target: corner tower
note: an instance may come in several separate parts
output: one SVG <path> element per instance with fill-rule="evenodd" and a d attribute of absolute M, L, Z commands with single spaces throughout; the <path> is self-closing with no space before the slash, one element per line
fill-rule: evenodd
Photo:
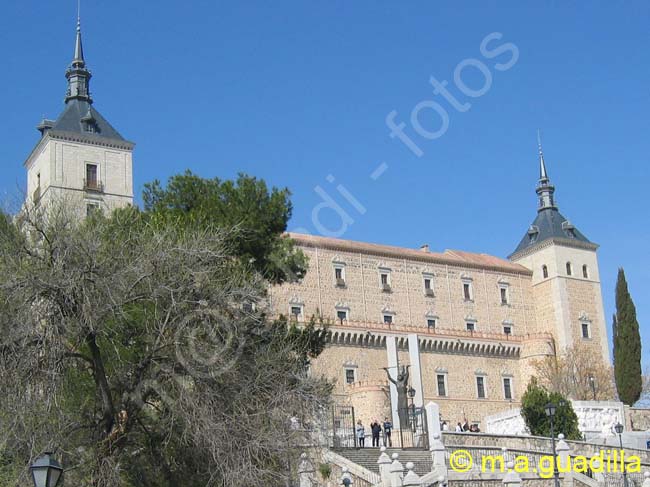
<path fill-rule="evenodd" d="M 40 139 L 24 164 L 27 170 L 27 205 L 46 205 L 54 201 L 63 200 L 79 209 L 81 216 L 96 210 L 106 211 L 133 204 L 132 155 L 134 144 L 123 138 L 99 112 L 94 108 L 90 90 L 91 73 L 87 67 L 84 55 L 80 19 L 77 24 L 73 59 L 66 72 L 67 86 L 64 110 L 56 120 L 44 119 L 37 127 L 41 134 Z"/>
<path fill-rule="evenodd" d="M 559 212 L 554 196 L 555 187 L 551 184 L 540 142 L 539 147 L 539 179 L 536 189 L 538 197 L 538 211 L 535 219 L 509 259 L 533 270 L 532 283 L 538 329 L 552 333 L 556 337 L 558 352 L 582 342 L 609 364 L 609 353 L 597 256 L 597 245 L 593 243 Z"/>

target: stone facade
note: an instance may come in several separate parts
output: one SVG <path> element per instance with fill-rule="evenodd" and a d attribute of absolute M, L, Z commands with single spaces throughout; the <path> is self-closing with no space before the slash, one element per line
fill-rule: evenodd
<path fill-rule="evenodd" d="M 531 362 L 556 353 L 579 340 L 594 346 L 594 352 L 608 357 L 597 262 L 595 251 L 552 244 L 528 252 L 511 261 L 491 256 L 458 251 L 432 252 L 427 249 L 409 249 L 298 234 L 290 234 L 309 260 L 309 269 L 302 281 L 274 287 L 269 291 L 272 313 L 305 322 L 314 317 L 324 320 L 330 328 L 329 345 L 312 366 L 312 373 L 325 376 L 333 381 L 336 402 L 355 406 L 355 415 L 366 424 L 391 412 L 396 423 L 396 388 L 388 383 L 385 368 L 395 372 L 395 366 L 409 365 L 415 405 L 421 406 L 432 400 L 440 405 L 440 416 L 451 428 L 464 419 L 484 427 L 484 417 L 517 407 L 533 370 Z M 569 259 L 575 271 L 573 276 L 562 276 L 561 271 Z M 583 338 L 583 322 L 589 325 L 589 336 Z M 547 265 L 547 277 L 542 276 L 541 265 Z M 587 265 L 586 278 L 582 273 L 582 265 Z"/>

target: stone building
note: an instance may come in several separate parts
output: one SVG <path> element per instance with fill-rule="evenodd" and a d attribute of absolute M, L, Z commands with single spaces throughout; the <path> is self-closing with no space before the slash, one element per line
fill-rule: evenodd
<path fill-rule="evenodd" d="M 609 362 L 606 332 L 595 245 L 558 211 L 540 147 L 540 177 L 536 191 L 540 200 L 537 215 L 509 259 L 454 250 L 433 253 L 427 246 L 413 249 L 296 234 L 290 235 L 309 258 L 309 270 L 303 280 L 270 289 L 270 305 L 274 315 L 284 315 L 302 323 L 316 316 L 330 323 L 329 345 L 312 366 L 312 374 L 322 374 L 334 381 L 336 402 L 355 406 L 358 415 L 367 425 L 370 419 L 392 416 L 397 425 L 397 389 L 387 381 L 386 370 L 394 377 L 398 366 L 409 365 L 414 405 L 421 406 L 430 400 L 439 403 L 442 417 L 452 425 L 464 418 L 480 424 L 484 417 L 516 406 L 531 374 L 531 362 L 581 341 Z M 132 153 L 134 144 L 123 138 L 94 107 L 89 85 L 91 77 L 84 56 L 80 26 L 78 22 L 73 59 L 66 73 L 68 85 L 64 110 L 56 120 L 43 120 L 38 127 L 42 136 L 25 162 L 28 176 L 27 204 L 45 205 L 57 200 L 69 200 L 83 215 L 98 209 L 108 211 L 133 203 Z"/>
<path fill-rule="evenodd" d="M 435 253 L 427 247 L 412 249 L 299 234 L 290 234 L 309 259 L 309 269 L 302 282 L 283 285 L 270 290 L 273 314 L 287 316 L 299 322 L 306 322 L 312 317 L 321 318 L 330 325 L 329 345 L 312 366 L 312 373 L 325 375 L 334 381 L 337 402 L 354 406 L 357 415 L 366 424 L 373 419 L 392 415 L 394 424 L 398 424 L 396 387 L 388 382 L 385 367 L 393 375 L 401 365 L 410 365 L 410 385 L 414 392 L 413 402 L 417 407 L 432 401 L 439 404 L 442 418 L 453 426 L 462 419 L 481 424 L 485 416 L 516 407 L 532 373 L 532 361 L 558 352 L 578 342 L 583 342 L 608 363 L 609 357 L 596 251 L 597 247 L 559 212 L 540 146 L 539 158 L 540 176 L 536 191 L 539 199 L 537 215 L 509 259 L 454 250 Z"/>
<path fill-rule="evenodd" d="M 132 157 L 133 143 L 124 139 L 94 107 L 90 89 L 91 72 L 87 68 L 83 50 L 80 22 L 78 21 L 73 59 L 66 72 L 68 86 L 65 98 L 65 108 L 56 120 L 44 119 L 37 127 L 42 136 L 24 163 L 27 171 L 27 204 L 48 205 L 55 201 L 59 201 L 78 209 L 83 214 L 99 209 L 107 211 L 133 203 Z"/>

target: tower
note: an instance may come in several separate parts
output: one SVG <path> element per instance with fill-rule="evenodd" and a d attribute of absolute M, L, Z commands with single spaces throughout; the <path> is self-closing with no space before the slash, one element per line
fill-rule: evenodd
<path fill-rule="evenodd" d="M 42 136 L 24 163 L 27 170 L 27 204 L 46 205 L 62 200 L 78 209 L 81 215 L 97 210 L 107 211 L 133 204 L 132 153 L 135 144 L 124 139 L 94 107 L 89 85 L 92 75 L 87 67 L 84 55 L 80 19 L 77 24 L 73 59 L 66 72 L 67 86 L 64 110 L 56 120 L 45 119 L 37 126 Z"/>
<path fill-rule="evenodd" d="M 511 261 L 521 264 L 533 271 L 532 283 L 538 329 L 553 333 L 560 352 L 564 349 L 582 343 L 609 363 L 609 353 L 597 256 L 598 245 L 594 244 L 560 213 L 554 197 L 555 189 L 550 180 L 540 142 L 539 147 L 539 179 L 536 189 L 538 197 L 538 211 L 535 219 L 515 250 L 509 257 Z"/>

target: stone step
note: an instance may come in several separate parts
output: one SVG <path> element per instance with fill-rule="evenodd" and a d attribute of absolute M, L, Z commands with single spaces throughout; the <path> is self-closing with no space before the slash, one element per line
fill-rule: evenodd
<path fill-rule="evenodd" d="M 335 448 L 333 451 L 351 461 L 375 473 L 379 473 L 379 467 L 377 463 L 381 452 L 379 448 L 363 448 L 359 449 L 349 448 Z M 397 449 L 388 448 L 386 452 L 390 457 L 394 453 L 398 453 L 400 462 L 404 465 L 409 462 L 413 462 L 415 466 L 415 472 L 421 476 L 431 472 L 432 466 L 431 452 L 425 450 Z"/>

